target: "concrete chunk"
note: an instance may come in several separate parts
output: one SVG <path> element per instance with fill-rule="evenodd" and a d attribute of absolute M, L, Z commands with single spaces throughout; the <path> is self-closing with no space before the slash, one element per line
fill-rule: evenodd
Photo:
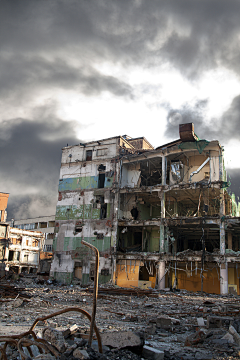
<path fill-rule="evenodd" d="M 160 360 L 164 359 L 164 351 L 159 350 L 155 348 L 150 347 L 146 345 L 144 345 L 142 354 L 144 357 L 144 358 L 152 360 Z"/>
<path fill-rule="evenodd" d="M 233 337 L 234 341 L 239 345 L 240 345 L 240 336 L 237 332 L 235 328 L 231 325 L 229 327 L 229 332 Z"/>
<path fill-rule="evenodd" d="M 82 350 L 78 348 L 75 351 L 74 349 L 73 356 L 77 359 L 82 359 L 80 360 L 90 359 L 90 358 L 86 350 Z"/>
<path fill-rule="evenodd" d="M 103 345 L 108 346 L 112 348 L 119 348 L 117 349 L 128 347 L 140 347 L 140 349 L 143 345 L 143 341 L 138 334 L 131 331 L 118 331 L 116 332 L 103 333 L 101 336 Z"/>
<path fill-rule="evenodd" d="M 48 341 L 54 346 L 56 347 L 59 352 L 63 353 L 66 349 L 66 345 L 64 337 L 62 333 L 62 332 L 59 331 L 51 328 L 46 328 L 43 332 L 43 338 Z"/>
<path fill-rule="evenodd" d="M 197 318 L 197 322 L 199 327 L 205 327 L 205 323 L 203 318 Z"/>
<path fill-rule="evenodd" d="M 225 334 L 222 338 L 223 340 L 227 340 L 229 344 L 230 343 L 234 343 L 234 340 L 232 335 L 228 332 L 228 333 Z"/>

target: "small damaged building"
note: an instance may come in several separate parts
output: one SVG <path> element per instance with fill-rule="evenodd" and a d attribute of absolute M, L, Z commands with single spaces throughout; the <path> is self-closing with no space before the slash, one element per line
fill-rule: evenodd
<path fill-rule="evenodd" d="M 56 214 L 54 252 L 51 273 L 57 280 L 68 283 L 75 277 L 80 278 L 84 285 L 94 278 L 94 257 L 90 250 L 81 244 L 82 239 L 96 246 L 100 253 L 99 279 L 102 284 L 111 279 L 113 283 L 123 287 L 173 287 L 196 291 L 200 290 L 223 294 L 231 291 L 239 294 L 240 228 L 238 209 L 234 196 L 228 195 L 223 149 L 217 140 L 211 141 L 198 139 L 194 131 L 194 127 L 192 123 L 179 125 L 180 139 L 154 149 L 145 138 L 131 138 L 125 135 L 63 148 L 59 185 L 59 193 Z"/>
<path fill-rule="evenodd" d="M 0 223 L 0 262 L 2 263 L 1 270 L 6 271 L 12 270 L 13 272 L 18 274 L 24 271 L 28 273 L 32 273 L 36 272 L 39 265 L 40 253 L 44 239 L 44 235 L 40 232 L 36 232 L 24 230 L 19 229 L 10 227 L 10 225 L 6 223 Z"/>

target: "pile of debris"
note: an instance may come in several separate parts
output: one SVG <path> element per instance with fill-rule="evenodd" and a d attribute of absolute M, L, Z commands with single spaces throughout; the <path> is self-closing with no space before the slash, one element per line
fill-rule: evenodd
<path fill-rule="evenodd" d="M 8 281 L 3 281 L 1 278 L 0 280 L 0 297 L 3 298 L 14 298 L 18 297 L 21 298 L 30 299 L 31 297 L 31 295 L 25 293 L 26 289 L 26 288 L 17 287 Z"/>
<path fill-rule="evenodd" d="M 7 359 L 20 359 L 19 349 L 25 353 L 21 358 L 44 359 L 122 359 L 165 359 L 169 360 L 216 359 L 240 359 L 240 300 L 238 296 L 232 295 L 225 296 L 194 293 L 183 291 L 176 292 L 155 291 L 147 296 L 127 295 L 120 293 L 126 289 L 117 289 L 114 295 L 105 292 L 105 296 L 98 300 L 96 319 L 96 324 L 100 338 L 103 352 L 99 352 L 99 343 L 95 331 L 91 347 L 88 346 L 89 332 L 89 321 L 84 314 L 79 312 L 80 307 L 84 312 L 91 312 L 93 301 L 92 295 L 88 290 L 77 285 L 73 286 L 60 286 L 53 284 L 40 285 L 23 278 L 17 285 L 27 290 L 32 295 L 31 299 L 17 299 L 0 304 L 0 345 L 3 349 L 5 343 L 13 333 L 21 333 L 6 347 Z M 69 311 L 68 305 L 73 308 L 78 310 Z M 29 351 L 31 347 L 32 355 Z"/>

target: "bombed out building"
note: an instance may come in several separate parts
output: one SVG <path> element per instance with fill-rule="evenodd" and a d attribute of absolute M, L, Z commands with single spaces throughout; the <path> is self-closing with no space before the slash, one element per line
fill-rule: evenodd
<path fill-rule="evenodd" d="M 94 257 L 90 249 L 81 244 L 82 239 L 96 246 L 100 253 L 99 280 L 101 284 L 110 281 L 121 287 L 157 287 L 161 289 L 167 287 L 224 294 L 230 292 L 240 294 L 240 220 L 238 216 L 238 209 L 234 196 L 228 195 L 223 149 L 217 140 L 211 141 L 199 139 L 194 131 L 194 127 L 191 123 L 179 125 L 179 139 L 155 149 L 144 137 L 134 138 L 127 136 L 119 136 L 63 148 L 60 173 L 58 203 L 56 209 L 55 237 L 53 246 L 54 256 L 50 274 L 60 282 L 70 283 L 75 276 L 85 284 L 94 279 Z"/>

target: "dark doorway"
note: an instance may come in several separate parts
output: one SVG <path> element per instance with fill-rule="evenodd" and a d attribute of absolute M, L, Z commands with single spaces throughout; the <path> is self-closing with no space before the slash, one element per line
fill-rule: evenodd
<path fill-rule="evenodd" d="M 10 250 L 9 253 L 8 260 L 11 261 L 13 260 L 14 251 Z"/>
<path fill-rule="evenodd" d="M 98 188 L 104 188 L 105 180 L 105 173 L 101 173 L 100 175 L 99 173 L 98 184 Z"/>

